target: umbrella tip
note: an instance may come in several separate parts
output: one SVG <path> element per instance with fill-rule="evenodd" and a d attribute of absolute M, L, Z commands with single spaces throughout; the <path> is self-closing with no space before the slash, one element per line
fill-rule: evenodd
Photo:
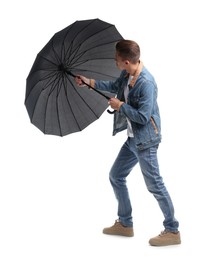
<path fill-rule="evenodd" d="M 58 70 L 61 71 L 66 71 L 66 69 L 63 63 L 62 63 L 58 65 Z"/>
<path fill-rule="evenodd" d="M 76 76 L 62 63 L 58 65 L 58 70 L 64 73 L 66 73 L 74 77 Z"/>

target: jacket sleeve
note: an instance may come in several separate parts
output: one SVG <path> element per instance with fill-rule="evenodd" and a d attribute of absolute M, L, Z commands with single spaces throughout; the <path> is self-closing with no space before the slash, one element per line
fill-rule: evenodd
<path fill-rule="evenodd" d="M 108 92 L 117 94 L 119 89 L 119 85 L 120 86 L 123 79 L 123 74 L 124 76 L 125 72 L 122 72 L 119 78 L 118 78 L 114 81 L 109 81 L 95 80 L 95 85 L 94 87 L 99 90 Z"/>
<path fill-rule="evenodd" d="M 121 107 L 119 112 L 122 113 L 132 121 L 139 124 L 145 125 L 150 119 L 153 108 L 155 102 L 156 94 L 155 92 L 157 91 L 156 87 L 153 82 L 149 81 L 145 80 L 147 81 L 142 82 L 140 86 L 140 94 L 137 108 L 136 108 L 132 106 L 132 102 L 131 100 L 131 105 L 124 103 Z"/>

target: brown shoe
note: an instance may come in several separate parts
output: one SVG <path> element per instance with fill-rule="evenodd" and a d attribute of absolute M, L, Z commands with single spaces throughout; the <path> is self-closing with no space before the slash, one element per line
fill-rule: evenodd
<path fill-rule="evenodd" d="M 162 231 L 158 236 L 154 237 L 149 240 L 149 244 L 152 246 L 163 246 L 174 245 L 181 244 L 180 233 L 180 232 L 175 233 L 168 231 Z"/>
<path fill-rule="evenodd" d="M 103 233 L 109 235 L 116 235 L 123 236 L 132 237 L 134 236 L 133 227 L 129 227 L 123 226 L 121 222 L 118 220 L 116 220 L 114 225 L 110 227 L 106 228 L 103 229 Z"/>

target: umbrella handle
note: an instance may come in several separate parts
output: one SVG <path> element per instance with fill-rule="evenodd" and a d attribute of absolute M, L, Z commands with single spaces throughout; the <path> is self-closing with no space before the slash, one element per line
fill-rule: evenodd
<path fill-rule="evenodd" d="M 116 113 L 116 110 L 110 111 L 112 110 L 107 109 L 107 111 L 109 114 L 113 114 Z"/>

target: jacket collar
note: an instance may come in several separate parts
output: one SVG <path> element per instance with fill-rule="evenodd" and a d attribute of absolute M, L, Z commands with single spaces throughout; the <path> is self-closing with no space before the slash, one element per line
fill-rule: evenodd
<path fill-rule="evenodd" d="M 129 85 L 130 88 L 133 88 L 141 72 L 143 68 L 143 62 L 141 61 L 139 61 L 139 64 L 135 72 L 131 81 Z M 129 78 L 130 74 L 128 73 L 123 77 L 128 78 Z"/>

